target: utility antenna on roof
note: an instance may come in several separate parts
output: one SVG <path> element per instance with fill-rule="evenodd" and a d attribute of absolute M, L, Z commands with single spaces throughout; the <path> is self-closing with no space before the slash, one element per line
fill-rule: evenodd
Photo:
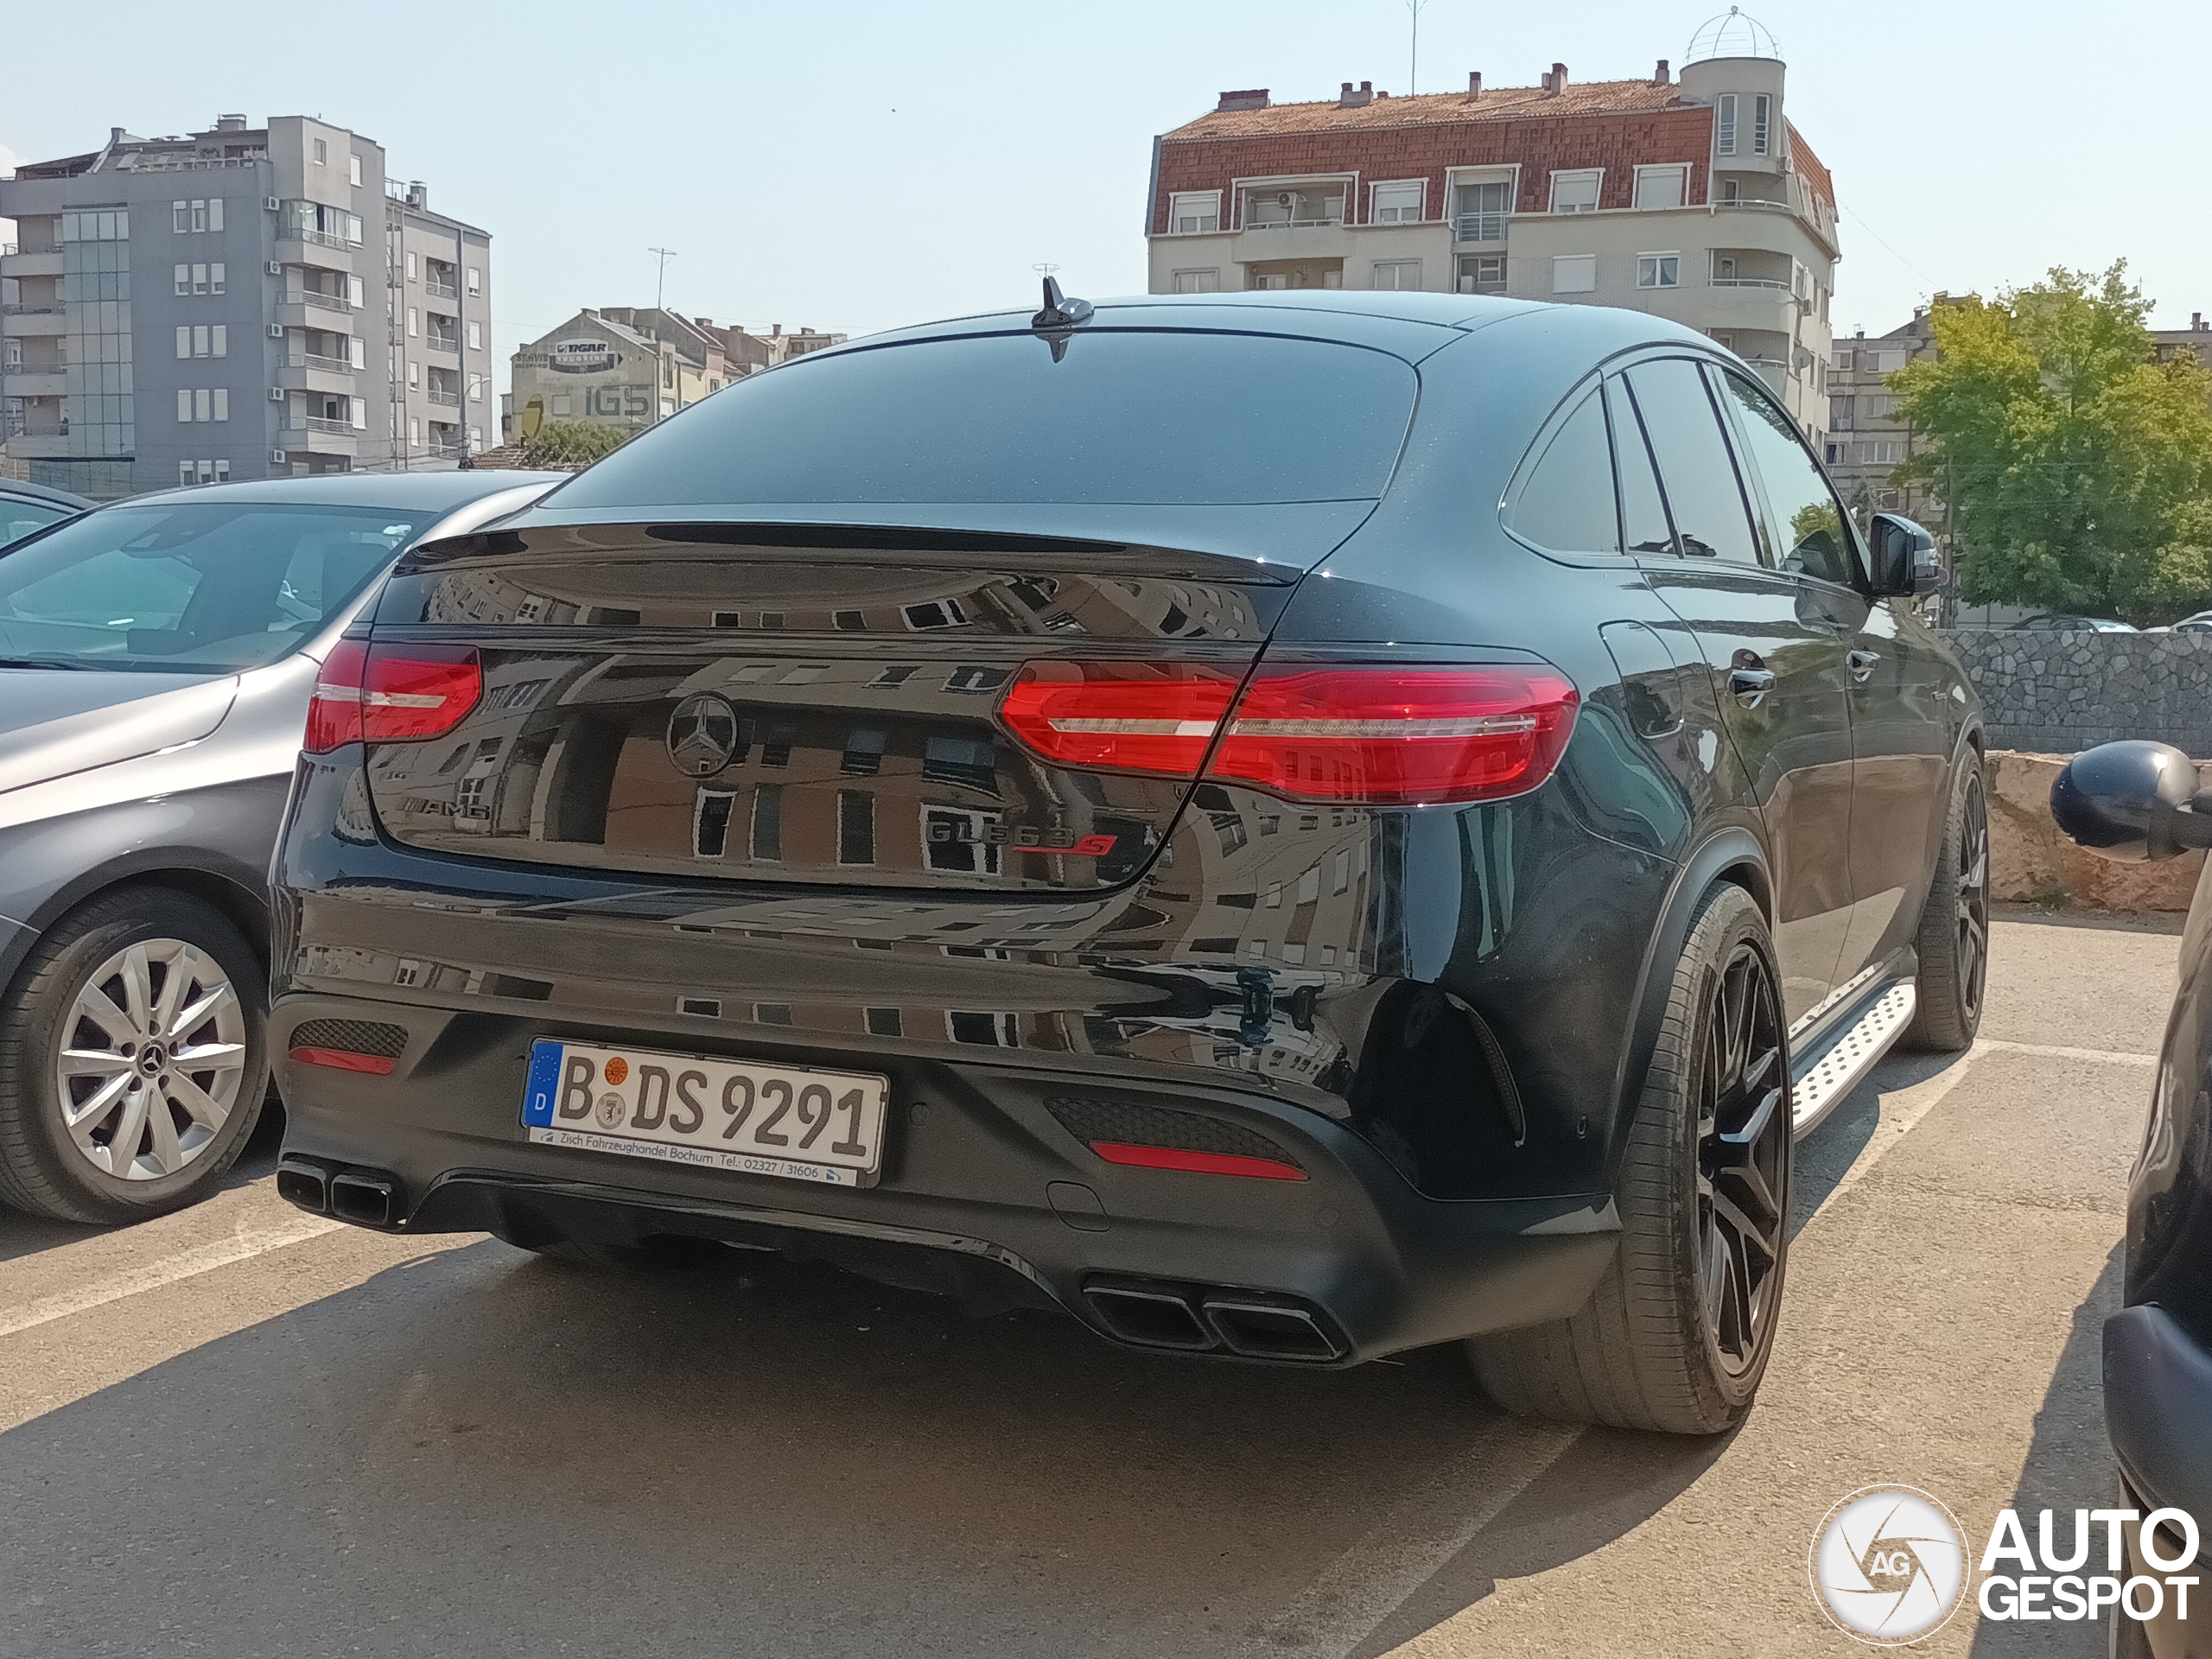
<path fill-rule="evenodd" d="M 1419 18 L 1422 9 L 1429 0 L 1405 0 L 1412 17 L 1411 46 L 1408 92 L 1408 95 L 1417 93 L 1418 38 Z"/>

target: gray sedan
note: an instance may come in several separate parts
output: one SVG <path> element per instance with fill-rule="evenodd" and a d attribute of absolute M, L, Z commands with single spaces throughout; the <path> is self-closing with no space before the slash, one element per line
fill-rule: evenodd
<path fill-rule="evenodd" d="M 54 526 L 0 555 L 0 1198 L 35 1212 L 87 1224 L 129 1221 L 196 1201 L 218 1182 L 252 1132 L 270 1075 L 263 1029 L 267 937 L 266 873 L 320 663 L 401 552 L 423 540 L 473 531 L 543 495 L 556 474 L 458 472 L 214 486 L 139 498 Z"/>

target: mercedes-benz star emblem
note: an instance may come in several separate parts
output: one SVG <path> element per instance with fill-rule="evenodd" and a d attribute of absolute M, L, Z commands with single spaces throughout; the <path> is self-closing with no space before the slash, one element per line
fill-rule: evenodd
<path fill-rule="evenodd" d="M 721 771 L 732 760 L 738 741 L 738 719 L 732 703 L 718 695 L 705 692 L 684 698 L 671 713 L 665 740 L 672 762 L 679 771 L 690 777 L 703 778 Z"/>

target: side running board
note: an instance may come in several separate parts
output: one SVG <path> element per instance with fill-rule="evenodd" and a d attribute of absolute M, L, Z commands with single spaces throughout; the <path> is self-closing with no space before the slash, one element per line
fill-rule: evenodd
<path fill-rule="evenodd" d="M 1793 1135 L 1801 1139 L 1827 1117 L 1866 1076 L 1909 1027 L 1916 1007 L 1916 989 L 1911 978 L 1890 980 L 1869 991 L 1853 1012 L 1808 1050 L 1796 1056 L 1793 1066 Z"/>

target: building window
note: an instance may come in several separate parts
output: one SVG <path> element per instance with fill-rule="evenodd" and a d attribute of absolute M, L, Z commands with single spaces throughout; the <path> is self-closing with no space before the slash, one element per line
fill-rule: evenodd
<path fill-rule="evenodd" d="M 1824 461 L 1831 467 L 1843 464 L 1847 447 L 1843 442 L 1829 442 L 1824 445 Z"/>
<path fill-rule="evenodd" d="M 1173 292 L 1180 294 L 1217 292 L 1219 289 L 1219 268 L 1178 270 L 1173 275 Z"/>
<path fill-rule="evenodd" d="M 192 354 L 192 339 L 191 329 L 188 325 L 179 325 L 176 328 L 176 355 L 179 359 L 188 359 Z"/>
<path fill-rule="evenodd" d="M 1736 152 L 1737 96 L 1732 93 L 1721 93 L 1715 99 L 1715 152 L 1722 156 L 1733 156 Z"/>
<path fill-rule="evenodd" d="M 416 280 L 418 273 L 418 255 L 414 251 L 410 250 L 405 255 L 406 276 L 409 281 Z"/>
<path fill-rule="evenodd" d="M 1674 252 L 1640 254 L 1637 258 L 1637 286 L 1640 289 L 1674 288 L 1679 286 L 1680 255 Z"/>
<path fill-rule="evenodd" d="M 349 156 L 349 176 L 351 184 L 357 187 L 363 183 L 363 172 L 361 156 L 356 153 Z"/>
<path fill-rule="evenodd" d="M 1506 220 L 1512 209 L 1510 180 L 1492 180 L 1458 186 L 1454 233 L 1457 239 L 1463 242 L 1490 243 L 1504 240 Z"/>
<path fill-rule="evenodd" d="M 1506 286 L 1506 257 L 1502 255 L 1462 256 L 1459 264 L 1459 291 L 1462 293 L 1503 293 Z"/>
<path fill-rule="evenodd" d="M 175 233 L 186 233 L 190 230 L 189 205 L 185 200 L 173 201 L 173 230 Z"/>
<path fill-rule="evenodd" d="M 192 279 L 192 294 L 202 296 L 208 294 L 208 266 L 204 264 L 195 264 L 191 267 Z"/>
<path fill-rule="evenodd" d="M 1640 209 L 1680 208 L 1685 204 L 1687 168 L 1680 166 L 1649 166 L 1637 168 L 1634 206 Z"/>
<path fill-rule="evenodd" d="M 418 446 L 421 442 L 421 422 L 419 416 L 410 416 L 408 423 L 408 441 L 410 446 Z"/>
<path fill-rule="evenodd" d="M 1554 256 L 1552 262 L 1552 291 L 1556 294 L 1594 292 L 1596 286 L 1596 256 L 1592 254 Z"/>
<path fill-rule="evenodd" d="M 175 294 L 181 296 L 188 296 L 191 291 L 190 279 L 191 269 L 189 264 L 180 264 L 175 265 Z"/>
<path fill-rule="evenodd" d="M 1834 349 L 1831 356 L 1831 368 L 1836 372 L 1849 372 L 1853 368 L 1854 354 L 1853 348 L 1842 347 Z"/>
<path fill-rule="evenodd" d="M 219 459 L 214 461 L 214 481 L 219 483 L 228 482 L 230 476 L 230 461 L 226 459 Z"/>
<path fill-rule="evenodd" d="M 420 390 L 420 363 L 411 359 L 407 363 L 406 378 L 406 384 L 410 390 Z M 556 402 L 559 404 L 563 399 L 556 397 Z"/>
<path fill-rule="evenodd" d="M 474 351 L 482 349 L 483 343 L 480 322 L 471 321 L 467 323 L 467 342 L 468 349 Z"/>
<path fill-rule="evenodd" d="M 410 307 L 407 311 L 406 331 L 409 337 L 416 337 L 419 334 L 419 312 L 416 308 Z"/>
<path fill-rule="evenodd" d="M 1421 262 L 1417 260 L 1376 262 L 1373 264 L 1370 286 L 1376 290 L 1401 291 L 1418 291 L 1421 288 Z"/>
<path fill-rule="evenodd" d="M 482 279 L 480 268 L 472 266 L 467 269 L 466 276 L 466 291 L 472 296 L 480 295 L 482 289 Z"/>
<path fill-rule="evenodd" d="M 315 165 L 323 165 L 327 163 L 327 141 L 316 137 L 313 142 L 313 159 Z"/>
<path fill-rule="evenodd" d="M 1217 232 L 1220 228 L 1220 191 L 1173 194 L 1171 197 L 1168 228 L 1171 234 L 1192 234 Z"/>
<path fill-rule="evenodd" d="M 846 866 L 873 866 L 876 860 L 874 796 L 867 791 L 839 791 L 837 797 L 837 862 Z"/>
<path fill-rule="evenodd" d="M 1371 221 L 1376 223 L 1419 223 L 1424 217 L 1424 181 L 1417 181 L 1377 183 L 1372 188 Z"/>
<path fill-rule="evenodd" d="M 1554 213 L 1572 213 L 1597 211 L 1603 169 L 1555 171 L 1551 175 L 1551 212 Z"/>
<path fill-rule="evenodd" d="M 209 268 L 209 292 L 213 295 L 223 295 L 226 291 L 226 275 L 225 264 L 221 262 L 212 263 Z"/>
<path fill-rule="evenodd" d="M 471 373 L 468 378 L 468 390 L 467 396 L 470 401 L 484 401 L 486 377 L 480 373 Z"/>
<path fill-rule="evenodd" d="M 1754 98 L 1754 116 L 1752 133 L 1752 149 L 1754 154 L 1762 156 L 1769 154 L 1771 100 L 1770 95 L 1759 94 Z"/>
<path fill-rule="evenodd" d="M 195 325 L 193 329 L 193 356 L 206 357 L 211 354 L 211 328 L 207 325 Z"/>
<path fill-rule="evenodd" d="M 195 482 L 194 463 L 190 461 L 180 461 L 179 486 L 190 486 Z"/>
<path fill-rule="evenodd" d="M 1904 443 L 1900 440 L 1863 441 L 1859 446 L 1860 465 L 1895 466 L 1904 460 Z"/>

